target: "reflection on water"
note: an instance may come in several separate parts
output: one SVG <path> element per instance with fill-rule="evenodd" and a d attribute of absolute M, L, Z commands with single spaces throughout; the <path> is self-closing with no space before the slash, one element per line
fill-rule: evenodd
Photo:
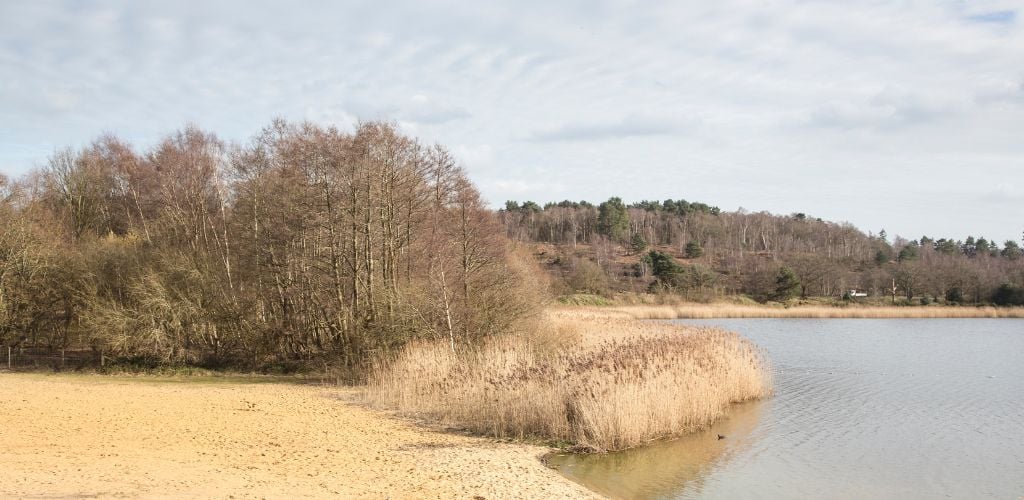
<path fill-rule="evenodd" d="M 754 402 L 734 406 L 729 417 L 705 431 L 641 448 L 614 453 L 589 455 L 561 454 L 549 456 L 549 463 L 568 477 L 612 498 L 662 498 L 679 496 L 701 488 L 703 478 L 718 465 L 749 446 L 750 435 L 756 426 L 763 403 Z"/>
<path fill-rule="evenodd" d="M 567 476 L 611 497 L 631 498 L 1024 498 L 1024 320 L 855 320 L 745 319 L 731 320 L 683 321 L 688 324 L 720 326 L 740 333 L 767 349 L 775 370 L 775 396 L 765 401 L 733 407 L 728 418 L 705 432 L 635 450 L 604 455 L 552 457 L 551 463 Z"/>

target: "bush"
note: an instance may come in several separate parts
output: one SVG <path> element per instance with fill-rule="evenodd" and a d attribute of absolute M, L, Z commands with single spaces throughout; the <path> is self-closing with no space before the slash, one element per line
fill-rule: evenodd
<path fill-rule="evenodd" d="M 957 303 L 961 303 L 965 301 L 964 296 L 962 291 L 960 287 L 955 287 L 948 290 L 945 295 L 946 302 Z"/>
<path fill-rule="evenodd" d="M 566 280 L 567 283 L 573 292 L 594 294 L 601 295 L 608 295 L 609 291 L 609 280 L 607 275 L 600 265 L 590 260 L 577 258 L 573 260 L 573 265 L 569 275 Z"/>
<path fill-rule="evenodd" d="M 1002 306 L 1017 306 L 1024 305 L 1024 287 L 1021 287 L 1005 283 L 998 287 L 996 291 L 993 295 L 992 300 L 995 304 Z"/>

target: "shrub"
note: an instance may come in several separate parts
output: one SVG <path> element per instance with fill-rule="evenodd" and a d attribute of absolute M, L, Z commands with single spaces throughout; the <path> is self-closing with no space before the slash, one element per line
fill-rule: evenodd
<path fill-rule="evenodd" d="M 566 282 L 574 292 L 578 292 L 602 295 L 607 295 L 609 291 L 609 279 L 603 268 L 599 264 L 587 259 L 574 258 L 572 268 Z"/>
<path fill-rule="evenodd" d="M 993 295 L 992 300 L 995 304 L 1002 306 L 1011 306 L 1024 305 L 1024 287 L 1021 287 L 1005 283 L 998 287 Z"/>
<path fill-rule="evenodd" d="M 691 241 L 686 244 L 685 249 L 685 254 L 687 259 L 693 259 L 701 257 L 704 253 L 702 248 L 698 241 Z"/>
<path fill-rule="evenodd" d="M 961 303 L 965 301 L 964 296 L 961 288 L 957 287 L 948 289 L 945 295 L 946 302 L 957 303 Z"/>

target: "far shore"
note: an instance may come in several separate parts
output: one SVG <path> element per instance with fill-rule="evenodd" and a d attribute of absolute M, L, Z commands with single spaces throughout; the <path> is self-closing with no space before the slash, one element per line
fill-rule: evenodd
<path fill-rule="evenodd" d="M 571 311 L 633 319 L 706 319 L 729 318 L 839 318 L 915 319 L 942 318 L 1024 318 L 1024 308 L 1019 307 L 965 306 L 872 306 L 852 305 L 844 306 L 822 305 L 757 305 L 722 303 L 684 303 L 669 305 L 644 304 L 640 305 L 560 306 L 556 310 Z"/>

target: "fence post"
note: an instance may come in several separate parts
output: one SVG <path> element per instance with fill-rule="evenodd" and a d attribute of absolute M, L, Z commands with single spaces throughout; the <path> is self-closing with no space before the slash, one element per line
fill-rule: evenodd
<path fill-rule="evenodd" d="M 61 353 L 61 366 L 64 367 L 65 365 L 65 349 L 62 348 Z"/>
<path fill-rule="evenodd" d="M 12 347 L 8 345 L 8 369 L 12 369 Z"/>

